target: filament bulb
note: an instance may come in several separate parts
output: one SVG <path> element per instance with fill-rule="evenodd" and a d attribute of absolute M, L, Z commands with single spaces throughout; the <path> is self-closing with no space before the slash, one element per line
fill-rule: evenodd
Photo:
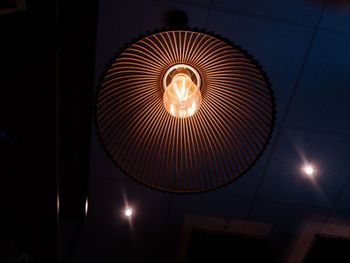
<path fill-rule="evenodd" d="M 185 118 L 194 115 L 199 108 L 201 102 L 200 81 L 200 77 L 197 71 L 193 67 L 183 64 L 179 64 L 172 67 L 168 70 L 164 76 L 163 81 L 164 94 L 163 97 L 164 107 L 172 116 L 180 118 Z"/>

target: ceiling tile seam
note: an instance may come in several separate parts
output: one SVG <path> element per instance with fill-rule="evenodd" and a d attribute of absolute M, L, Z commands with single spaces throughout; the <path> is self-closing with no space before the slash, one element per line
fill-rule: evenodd
<path fill-rule="evenodd" d="M 215 0 L 210 0 L 210 2 L 207 8 L 208 8 L 207 13 L 207 15 L 204 26 L 206 27 L 204 28 L 208 28 L 209 18 L 211 14 L 211 12 L 213 5 L 213 1 Z"/>
<path fill-rule="evenodd" d="M 309 208 L 325 210 L 330 210 L 331 208 L 331 206 L 327 207 L 325 206 L 320 206 L 308 204 L 304 204 L 296 202 L 289 202 L 284 200 L 280 201 L 266 198 L 257 197 L 256 200 L 259 201 L 267 203 L 271 203 L 276 204 L 293 206 L 298 207 Z M 222 193 L 218 194 L 214 192 L 213 195 L 224 196 L 230 198 L 248 199 L 252 199 L 252 197 L 251 196 L 239 195 L 235 195 L 227 193 Z"/>
<path fill-rule="evenodd" d="M 264 198 L 258 198 L 255 200 L 260 201 L 267 203 L 270 203 L 282 205 L 286 205 L 291 206 L 303 208 L 309 208 L 323 210 L 329 210 L 332 208 L 330 207 L 320 206 L 308 204 L 297 203 L 295 202 L 281 201 Z"/>
<path fill-rule="evenodd" d="M 251 215 L 257 199 L 258 192 L 260 191 L 261 187 L 266 175 L 272 159 L 274 153 L 279 140 L 280 136 L 282 130 L 290 107 L 292 103 L 298 87 L 302 76 L 304 71 L 305 66 L 310 54 L 319 26 L 325 10 L 325 2 L 323 2 L 323 5 L 316 25 L 312 34 L 310 42 L 306 50 L 305 55 L 299 70 L 298 77 L 295 83 L 288 100 L 285 110 L 281 116 L 281 120 L 280 122 L 281 126 L 278 130 L 276 128 L 275 139 L 272 143 L 272 147 L 270 155 L 269 155 L 261 176 L 259 179 L 258 184 L 254 193 L 251 204 L 248 211 L 243 228 L 245 230 L 247 222 Z"/>
<path fill-rule="evenodd" d="M 226 8 L 218 6 L 214 6 L 213 3 L 214 0 L 211 0 L 209 4 L 208 5 L 204 4 L 191 2 L 187 2 L 180 0 L 178 0 L 178 3 L 186 3 L 186 5 L 189 5 L 200 8 L 209 8 L 211 12 L 212 11 L 217 11 L 229 14 L 246 17 L 254 18 L 267 21 L 274 22 L 291 26 L 313 29 L 316 25 L 308 25 L 308 24 L 290 20 L 286 19 L 282 19 L 275 17 L 271 16 L 267 16 L 256 14 L 252 14 L 241 11 L 238 11 L 234 9 L 230 8 Z"/>
<path fill-rule="evenodd" d="M 285 128 L 296 130 L 305 131 L 313 133 L 318 133 L 323 135 L 340 136 L 350 136 L 350 132 L 341 131 L 325 129 L 318 129 L 314 128 L 302 127 L 297 125 L 289 124 L 285 124 L 284 127 Z"/>
<path fill-rule="evenodd" d="M 336 197 L 333 202 L 332 207 L 332 208 L 328 213 L 326 217 L 323 221 L 320 227 L 319 231 L 321 232 L 325 224 L 327 224 L 332 215 L 337 211 L 337 205 L 339 201 L 343 195 L 345 191 L 346 187 L 350 182 L 350 174 L 348 174 L 346 178 L 346 179 L 343 184 L 340 188 L 336 196 Z"/>
<path fill-rule="evenodd" d="M 323 206 L 318 206 L 306 204 L 297 203 L 285 201 L 280 201 L 266 198 L 262 198 L 256 197 L 256 200 L 259 201 L 277 204 L 289 205 L 292 206 L 309 208 L 322 209 L 330 209 L 331 207 L 328 208 Z M 229 198 L 250 199 L 252 199 L 252 196 L 246 195 L 235 194 L 225 193 L 217 193 L 214 191 L 215 192 L 203 193 L 202 192 L 202 196 L 204 194 L 228 197 Z M 109 180 L 116 180 L 125 183 L 129 184 L 133 184 L 135 182 L 127 178 L 125 179 L 116 177 L 104 176 L 98 176 L 95 178 L 99 178 Z M 156 192 L 160 191 L 154 190 L 152 191 Z M 170 195 L 171 199 L 172 199 L 173 195 Z M 172 205 L 172 204 L 169 200 L 169 204 Z M 168 223 L 167 221 L 166 224 Z"/>
<path fill-rule="evenodd" d="M 216 196 L 224 196 L 230 198 L 248 199 L 251 199 L 252 197 L 248 195 L 238 194 L 222 193 L 216 193 L 215 190 L 212 194 Z"/>
<path fill-rule="evenodd" d="M 283 258 L 283 261 L 281 262 L 291 262 L 290 260 L 291 256 L 295 253 L 295 246 L 302 235 L 305 231 L 305 228 L 301 227 L 299 227 L 296 232 L 295 234 L 290 241 L 289 249 L 288 249 Z M 311 249 L 312 241 L 311 242 L 307 244 L 308 248 L 307 251 L 309 251 Z M 306 253 L 303 257 L 304 259 L 305 255 L 309 252 L 306 252 Z M 327 215 L 323 215 L 324 218 Z M 320 225 L 320 222 L 316 222 L 314 223 L 319 223 Z M 322 218 L 322 216 L 319 217 Z"/>
<path fill-rule="evenodd" d="M 303 23 L 289 20 L 285 19 L 282 19 L 270 16 L 266 16 L 257 14 L 252 14 L 241 11 L 234 10 L 234 9 L 219 7 L 214 7 L 210 8 L 214 11 L 217 11 L 233 15 L 258 19 L 261 20 L 273 22 L 286 25 L 302 28 L 314 29 L 319 24 L 316 21 L 316 25 L 310 25 Z M 322 8 L 321 11 L 322 13 Z"/>

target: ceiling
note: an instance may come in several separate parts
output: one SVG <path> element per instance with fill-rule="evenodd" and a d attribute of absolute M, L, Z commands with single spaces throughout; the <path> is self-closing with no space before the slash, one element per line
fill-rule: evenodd
<path fill-rule="evenodd" d="M 147 0 L 134 0 L 122 1 L 100 0 L 96 52 L 96 84 L 109 61 L 117 51 L 133 38 L 148 31 L 165 26 L 165 15 L 172 10 L 182 9 L 188 14 L 190 27 L 204 28 L 228 38 L 244 48 L 258 60 L 269 76 L 275 93 L 277 105 L 277 121 L 271 142 L 258 162 L 246 175 L 229 185 L 211 192 L 192 195 L 171 195 L 149 189 L 131 180 L 115 167 L 104 152 L 94 133 L 91 139 L 89 202 L 88 216 L 74 255 L 72 262 L 118 262 L 119 258 L 126 262 L 172 262 L 183 244 L 181 240 L 185 219 L 190 215 L 203 216 L 231 221 L 237 233 L 254 233 L 257 224 L 269 225 L 268 238 L 280 261 L 290 262 L 295 245 L 305 231 L 305 225 L 313 225 L 313 234 L 330 225 L 350 225 L 350 10 L 346 5 L 336 6 L 320 1 L 292 0 L 279 1 L 233 0 Z M 305 177 L 299 169 L 306 162 L 313 163 L 317 169 L 316 176 L 312 179 Z M 127 203 L 134 207 L 135 213 L 131 223 L 123 218 L 121 212 Z"/>

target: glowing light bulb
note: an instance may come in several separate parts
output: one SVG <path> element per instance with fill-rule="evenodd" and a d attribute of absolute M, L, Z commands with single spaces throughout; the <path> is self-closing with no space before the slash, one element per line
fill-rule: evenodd
<path fill-rule="evenodd" d="M 163 96 L 163 100 L 165 108 L 172 116 L 180 118 L 185 118 L 194 115 L 199 108 L 201 102 L 200 81 L 200 77 L 197 71 L 193 67 L 183 64 L 179 64 L 172 67 L 168 70 L 164 76 L 163 81 L 163 86 L 165 90 Z"/>
<path fill-rule="evenodd" d="M 310 165 L 305 165 L 303 168 L 304 173 L 309 176 L 313 175 L 315 171 L 314 167 Z"/>
<path fill-rule="evenodd" d="M 133 212 L 131 208 L 126 208 L 124 212 L 125 216 L 127 217 L 131 217 L 133 214 Z"/>

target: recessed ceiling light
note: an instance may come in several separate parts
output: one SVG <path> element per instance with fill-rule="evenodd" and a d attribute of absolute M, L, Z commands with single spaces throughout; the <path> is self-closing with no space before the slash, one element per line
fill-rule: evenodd
<path fill-rule="evenodd" d="M 133 215 L 133 211 L 131 207 L 130 209 L 129 207 L 124 210 L 124 215 L 127 217 L 131 217 Z"/>
<path fill-rule="evenodd" d="M 303 170 L 303 171 L 306 175 L 310 176 L 314 175 L 315 171 L 315 169 L 312 165 L 308 164 L 306 165 L 304 165 Z"/>

